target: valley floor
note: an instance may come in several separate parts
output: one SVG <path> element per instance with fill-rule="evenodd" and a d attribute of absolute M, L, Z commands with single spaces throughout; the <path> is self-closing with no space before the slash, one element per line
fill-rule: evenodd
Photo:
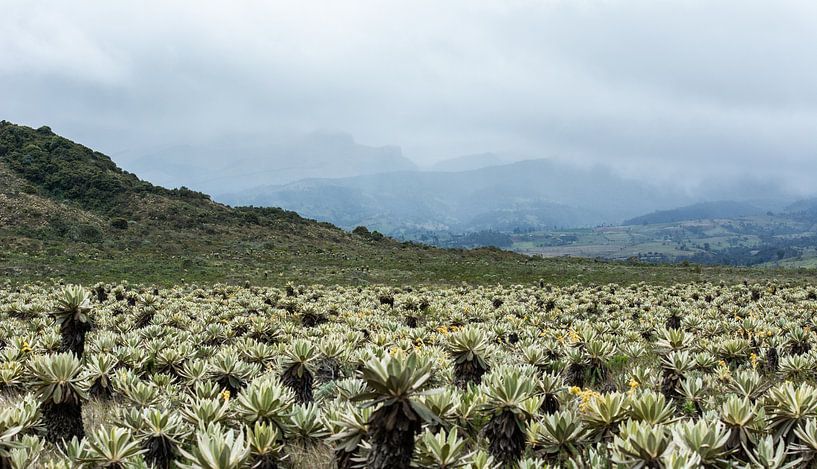
<path fill-rule="evenodd" d="M 736 219 L 697 220 L 671 223 L 537 231 L 511 234 L 511 244 L 508 248 L 516 252 L 549 257 L 568 256 L 593 258 L 597 257 L 614 260 L 636 259 L 642 262 L 654 263 L 686 261 L 705 264 L 747 265 L 769 267 L 814 267 L 817 263 L 817 241 L 813 224 L 784 219 L 778 216 L 758 216 Z"/>

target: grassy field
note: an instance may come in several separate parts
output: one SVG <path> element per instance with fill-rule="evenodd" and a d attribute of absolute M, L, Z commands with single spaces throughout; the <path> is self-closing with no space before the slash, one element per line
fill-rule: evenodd
<path fill-rule="evenodd" d="M 255 285 L 280 286 L 289 283 L 359 285 L 455 285 L 463 282 L 482 285 L 536 284 L 540 281 L 554 285 L 619 283 L 628 284 L 643 282 L 658 285 L 704 281 L 734 283 L 771 281 L 806 283 L 815 279 L 815 270 L 800 268 L 751 268 L 687 265 L 660 265 L 573 258 L 526 257 L 496 250 L 442 250 L 386 241 L 376 249 L 349 249 L 356 244 L 328 244 L 306 248 L 301 244 L 282 245 L 279 249 L 259 246 L 250 239 L 239 243 L 234 238 L 206 243 L 165 238 L 158 249 L 150 244 L 130 245 L 130 241 L 86 244 L 53 240 L 43 242 L 4 236 L 0 229 L 0 279 L 20 284 L 52 278 L 86 283 L 126 281 L 145 284 L 171 285 L 181 281 L 211 283 L 220 282 L 236 284 L 249 282 Z"/>

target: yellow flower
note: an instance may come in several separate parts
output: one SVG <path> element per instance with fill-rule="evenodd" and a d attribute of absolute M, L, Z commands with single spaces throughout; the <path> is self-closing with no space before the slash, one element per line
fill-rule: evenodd
<path fill-rule="evenodd" d="M 723 382 L 729 381 L 731 378 L 731 371 L 724 360 L 720 360 L 718 363 L 718 368 L 716 371 L 717 375 L 717 379 Z"/>
<path fill-rule="evenodd" d="M 750 357 L 751 365 L 753 369 L 756 369 L 758 364 L 758 358 L 757 354 L 753 353 L 751 353 Z"/>
<path fill-rule="evenodd" d="M 577 386 L 571 386 L 569 389 L 569 393 L 575 395 L 579 395 L 581 392 L 581 388 Z"/>
<path fill-rule="evenodd" d="M 581 399 L 579 406 L 579 411 L 586 411 L 592 401 L 601 395 L 597 392 L 593 390 L 587 389 L 588 390 L 581 391 L 579 395 Z"/>
<path fill-rule="evenodd" d="M 223 401 L 229 401 L 231 396 L 230 391 L 225 389 L 225 390 L 220 393 L 220 396 Z"/>
<path fill-rule="evenodd" d="M 21 352 L 23 353 L 27 353 L 32 352 L 32 349 L 30 345 L 27 341 L 24 341 L 21 348 Z"/>

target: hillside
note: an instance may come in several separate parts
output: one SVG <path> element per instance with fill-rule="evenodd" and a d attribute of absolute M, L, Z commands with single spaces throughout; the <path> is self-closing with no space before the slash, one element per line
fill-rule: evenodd
<path fill-rule="evenodd" d="M 397 242 L 374 235 L 354 235 L 327 224 L 304 219 L 293 212 L 272 208 L 233 208 L 213 202 L 207 195 L 184 189 L 170 190 L 148 183 L 121 169 L 108 157 L 54 134 L 48 127 L 33 129 L 2 121 L 0 130 L 0 239 L 4 251 L 0 260 L 0 275 L 21 278 L 64 277 L 87 280 L 108 277 L 156 281 L 245 279 L 276 276 L 278 281 L 288 279 L 356 282 L 414 280 L 414 275 L 447 276 L 457 280 L 462 264 L 477 260 L 497 265 L 498 272 L 521 261 L 522 257 L 502 252 L 446 252 Z M 411 270 L 416 265 L 427 266 L 427 273 Z"/>
<path fill-rule="evenodd" d="M 119 281 L 171 284 L 180 282 L 249 281 L 262 284 L 302 283 L 381 284 L 432 283 L 456 284 L 463 281 L 486 284 L 544 281 L 561 284 L 580 282 L 647 282 L 668 284 L 678 281 L 806 278 L 804 273 L 734 269 L 660 266 L 650 267 L 582 260 L 533 258 L 494 249 L 446 250 L 409 243 L 400 243 L 362 229 L 353 234 L 328 224 L 305 219 L 295 213 L 273 208 L 234 208 L 214 202 L 206 195 L 185 189 L 169 190 L 146 182 L 118 167 L 109 157 L 57 135 L 45 126 L 38 129 L 0 122 L 0 281 L 23 282 L 54 277 L 76 282 Z"/>
<path fill-rule="evenodd" d="M 784 208 L 784 209 L 780 214 L 781 217 L 785 217 L 802 223 L 817 224 L 817 198 L 810 198 L 797 201 Z"/>
<path fill-rule="evenodd" d="M 668 210 L 657 211 L 630 219 L 625 221 L 623 225 L 629 225 L 671 223 L 683 221 L 710 219 L 736 218 L 763 214 L 764 210 L 756 206 L 749 203 L 736 201 L 713 201 L 711 202 L 704 202 Z"/>

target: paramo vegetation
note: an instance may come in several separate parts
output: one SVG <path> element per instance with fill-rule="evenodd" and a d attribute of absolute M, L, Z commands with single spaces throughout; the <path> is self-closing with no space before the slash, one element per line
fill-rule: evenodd
<path fill-rule="evenodd" d="M 671 286 L 533 286 L 428 288 L 287 286 L 283 288 L 191 285 L 168 288 L 101 284 L 84 286 L 39 284 L 0 287 L 0 467 L 247 468 L 303 467 L 570 468 L 814 467 L 817 462 L 817 398 L 813 320 L 817 305 L 817 291 L 809 287 L 780 284 L 729 285 L 700 283 Z"/>

